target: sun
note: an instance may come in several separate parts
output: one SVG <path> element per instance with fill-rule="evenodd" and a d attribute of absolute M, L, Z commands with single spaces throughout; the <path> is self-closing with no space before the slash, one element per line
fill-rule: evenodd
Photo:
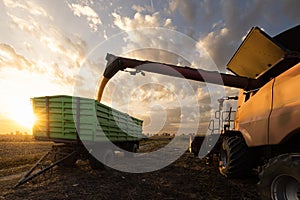
<path fill-rule="evenodd" d="M 22 113 L 15 114 L 15 112 L 12 116 L 12 119 L 18 123 L 19 124 L 27 128 L 31 128 L 33 126 L 35 119 L 34 114 L 32 112 L 26 111 L 25 113 L 24 109 Z"/>
<path fill-rule="evenodd" d="M 33 125 L 36 119 L 35 118 L 30 102 L 26 102 L 28 103 L 21 103 L 17 105 L 19 106 L 13 106 L 9 108 L 9 114 L 8 112 L 9 118 L 10 118 L 20 125 L 26 128 L 32 128 Z"/>

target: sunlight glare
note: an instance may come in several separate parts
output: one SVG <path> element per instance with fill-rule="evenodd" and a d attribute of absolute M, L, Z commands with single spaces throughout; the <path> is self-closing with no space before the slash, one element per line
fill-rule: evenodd
<path fill-rule="evenodd" d="M 27 128 L 32 128 L 33 125 L 35 121 L 36 120 L 34 115 L 32 109 L 30 102 L 23 102 L 25 103 L 21 103 L 17 106 L 13 106 L 8 110 L 10 110 L 9 117 L 19 124 Z"/>

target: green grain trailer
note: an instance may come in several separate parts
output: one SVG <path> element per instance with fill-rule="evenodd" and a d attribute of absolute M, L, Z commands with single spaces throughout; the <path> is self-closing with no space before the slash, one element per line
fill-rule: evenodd
<path fill-rule="evenodd" d="M 32 130 L 35 139 L 41 141 L 53 141 L 54 143 L 50 152 L 40 159 L 33 168 L 26 173 L 16 186 L 20 185 L 43 173 L 49 169 L 57 165 L 66 167 L 70 167 L 74 165 L 78 159 L 89 160 L 91 167 L 95 169 L 104 169 L 107 167 L 103 163 L 107 164 L 113 160 L 115 150 L 125 150 L 125 155 L 133 156 L 130 152 L 136 152 L 139 147 L 139 142 L 142 138 L 142 125 L 143 121 L 105 105 L 93 99 L 62 95 L 50 96 L 36 97 L 31 99 L 32 105 L 36 120 Z M 51 161 L 49 165 L 41 170 L 36 170 L 43 162 L 48 163 Z M 99 163 L 98 159 L 102 160 Z"/>
<path fill-rule="evenodd" d="M 56 142 L 72 143 L 80 141 L 89 142 L 103 142 L 108 140 L 124 148 L 124 143 L 133 143 L 137 145 L 142 136 L 142 121 L 122 112 L 107 106 L 92 99 L 61 95 L 57 96 L 36 97 L 32 99 L 33 110 L 37 120 L 33 127 L 33 136 L 38 140 L 50 140 Z"/>

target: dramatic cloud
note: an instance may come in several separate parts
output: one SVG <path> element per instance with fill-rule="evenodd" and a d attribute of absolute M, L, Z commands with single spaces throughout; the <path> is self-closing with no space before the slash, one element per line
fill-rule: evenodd
<path fill-rule="evenodd" d="M 18 9 L 20 11 L 25 10 L 31 12 L 29 13 L 35 16 L 51 17 L 49 16 L 48 15 L 45 9 L 38 5 L 33 2 L 29 1 L 20 1 L 4 0 L 3 3 L 4 3 L 6 7 L 8 7 L 12 9 Z"/>
<path fill-rule="evenodd" d="M 43 73 L 44 71 L 44 69 L 40 68 L 32 61 L 21 55 L 17 53 L 13 47 L 7 44 L 0 43 L 0 69 L 3 68 L 15 68 L 19 70 L 28 70 L 32 72 L 39 72 Z"/>
<path fill-rule="evenodd" d="M 211 55 L 217 65 L 220 69 L 224 70 L 225 66 L 241 42 L 242 39 L 251 27 L 256 26 L 260 26 L 269 32 L 269 29 L 278 30 L 277 32 L 271 31 L 270 34 L 275 34 L 298 23 L 298 19 L 300 18 L 300 14 L 297 9 L 300 5 L 300 1 L 296 0 L 281 1 L 275 3 L 271 0 L 263 1 L 249 1 L 247 2 L 231 0 L 218 2 L 202 0 L 203 1 L 185 0 L 171 0 L 167 12 L 173 14 L 178 11 L 192 27 L 188 26 L 185 31 L 193 37 L 198 37 L 199 43 L 201 43 Z"/>
<path fill-rule="evenodd" d="M 199 4 L 199 1 L 197 0 L 171 0 L 169 6 L 170 6 L 170 10 L 171 12 L 175 12 L 177 9 L 180 13 L 187 21 L 192 22 L 195 20 L 197 12 L 197 5 L 198 7 L 197 1 Z"/>
<path fill-rule="evenodd" d="M 139 13 L 146 12 L 154 12 L 154 10 L 153 6 L 152 1 L 151 2 L 152 5 L 147 5 L 143 6 L 139 5 L 133 5 L 131 8 L 137 12 Z"/>
<path fill-rule="evenodd" d="M 54 24 L 53 20 L 42 7 L 26 1 L 13 4 L 9 1 L 4 2 L 8 9 L 7 14 L 11 21 L 11 24 L 17 27 L 16 34 L 21 33 L 23 36 L 27 36 L 27 42 L 24 43 L 35 56 L 28 59 L 20 53 L 16 53 L 13 47 L 2 44 L 1 49 L 3 55 L 10 55 L 11 59 L 8 64 L 8 59 L 2 56 L 1 60 L 3 65 L 10 66 L 31 71 L 35 71 L 37 73 L 43 73 L 54 74 L 52 79 L 54 82 L 63 83 L 69 85 L 73 85 L 75 80 L 74 77 L 76 71 L 84 60 L 87 49 L 86 43 L 77 35 L 73 34 L 67 34 L 62 30 L 56 26 Z M 18 17 L 18 12 L 15 8 L 20 8 L 25 15 L 25 17 Z M 33 15 L 41 15 L 42 19 L 49 23 L 40 23 L 38 18 Z"/>
<path fill-rule="evenodd" d="M 134 17 L 132 19 L 128 17 L 123 17 L 115 12 L 111 14 L 114 18 L 114 24 L 120 29 L 125 31 L 129 31 L 137 29 L 153 27 L 157 27 L 174 28 L 172 24 L 172 22 L 169 18 L 162 20 L 160 15 L 159 12 L 155 12 L 154 14 L 150 15 L 144 15 L 139 12 L 135 13 Z"/>
<path fill-rule="evenodd" d="M 86 52 L 87 52 L 86 43 L 77 36 L 67 36 L 62 32 L 54 27 L 49 27 L 47 34 L 41 34 L 40 37 L 40 42 L 48 47 L 50 51 L 57 55 L 55 56 L 59 55 L 64 58 L 64 65 L 66 65 L 70 68 L 79 68 L 81 64 L 85 58 Z"/>
<path fill-rule="evenodd" d="M 198 121 L 209 121 L 211 114 L 211 102 L 207 102 L 206 106 L 202 106 L 203 100 L 197 98 L 201 95 L 196 90 L 206 85 L 196 82 L 188 81 L 183 78 L 177 78 L 160 75 L 151 74 L 146 72 L 146 76 L 143 80 L 132 77 L 132 81 L 125 81 L 129 78 L 120 76 L 112 80 L 114 87 L 114 91 L 119 85 L 123 87 L 117 92 L 108 92 L 114 96 L 113 102 L 122 99 L 118 107 L 122 108 L 121 104 L 125 104 L 126 98 L 134 88 L 136 92 L 131 96 L 131 100 L 127 106 L 136 105 L 128 110 L 135 110 L 134 115 L 139 117 L 140 113 L 136 113 L 136 106 L 140 105 L 142 111 L 146 108 L 158 106 L 155 112 L 148 112 L 147 122 L 148 126 L 144 126 L 145 130 L 151 132 L 155 130 L 159 132 L 166 130 L 170 130 L 175 131 L 179 130 L 187 132 L 195 132 L 199 131 L 203 132 L 203 130 L 197 130 Z M 124 56 L 167 63 L 176 64 L 183 66 L 195 66 L 210 70 L 215 70 L 214 64 L 202 47 L 195 41 L 187 36 L 171 30 L 167 22 L 168 18 L 163 19 L 158 12 L 151 15 L 144 15 L 140 13 L 136 13 L 132 18 L 126 17 L 113 13 L 114 18 L 114 24 L 119 28 L 127 33 L 127 37 L 123 38 L 126 42 L 126 46 L 121 48 L 126 52 Z M 152 83 L 139 87 L 138 85 L 144 82 Z M 156 130 L 155 127 L 162 127 L 161 122 L 164 122 L 162 129 Z M 198 105 L 201 105 L 201 118 L 199 115 L 199 110 Z M 201 127 L 207 127 L 206 123 L 201 122 Z M 206 90 L 207 97 L 210 101 L 210 95 Z M 155 27 L 166 27 L 166 29 L 162 28 L 158 29 Z M 172 24 L 171 28 L 175 28 Z"/>
<path fill-rule="evenodd" d="M 4 0 L 0 7 L 3 11 L 0 16 L 4 20 L 1 24 L 0 47 L 0 74 L 1 90 L 5 89 L 7 98 L 2 105 L 8 104 L 11 98 L 19 99 L 21 95 L 10 92 L 10 88 L 24 91 L 24 99 L 28 99 L 28 94 L 37 95 L 47 95 L 57 93 L 72 94 L 72 89 L 76 87 L 76 95 L 93 98 L 97 91 L 97 87 L 105 66 L 105 54 L 109 53 L 139 59 L 156 61 L 209 70 L 218 70 L 225 71 L 225 66 L 249 30 L 253 26 L 259 26 L 272 36 L 299 23 L 300 13 L 298 9 L 300 5 L 300 1 L 296 0 L 279 1 L 275 3 L 270 0 L 263 1 L 251 0 L 246 2 L 232 0 L 220 1 L 198 0 L 143 1 L 135 0 L 129 1 L 85 0 L 59 1 Z M 226 88 L 223 93 L 216 89 L 209 90 L 206 84 L 183 79 L 148 73 L 144 76 L 129 76 L 129 73 L 120 72 L 109 82 L 102 100 L 115 108 L 146 120 L 146 131 L 176 131 L 181 125 L 184 129 L 184 133 L 190 133 L 189 128 L 196 124 L 202 128 L 198 132 L 203 132 L 214 113 L 216 99 L 226 95 L 236 95 L 238 90 Z M 199 123 L 194 120 L 199 119 Z"/>
<path fill-rule="evenodd" d="M 0 37 L 0 89 L 2 93 L 2 97 L 0 101 L 0 115 L 5 115 L 7 119 L 10 118 L 16 120 L 25 121 L 18 114 L 21 109 L 25 116 L 31 112 L 30 98 L 36 96 L 56 95 L 60 94 L 71 95 L 73 94 L 74 85 L 77 80 L 76 76 L 87 51 L 87 45 L 80 34 L 65 29 L 61 29 L 58 25 L 57 19 L 62 20 L 57 16 L 53 17 L 45 9 L 29 1 L 19 1 L 13 2 L 5 0 L 4 5 L 5 16 L 6 21 L 1 25 L 3 33 Z M 17 128 L 23 130 L 18 126 L 6 123 L 1 119 L 0 133 L 7 130 L 8 125 L 13 132 Z M 74 15 L 70 12 L 70 16 Z"/>
<path fill-rule="evenodd" d="M 87 20 L 89 24 L 89 26 L 92 30 L 92 31 L 96 32 L 98 30 L 98 26 L 102 25 L 102 22 L 98 14 L 90 7 L 86 5 L 74 4 L 68 4 L 69 8 L 73 11 L 74 15 L 79 17 L 83 16 L 86 17 Z"/>
<path fill-rule="evenodd" d="M 9 12 L 6 14 L 11 18 L 12 22 L 12 24 L 19 28 L 22 31 L 24 31 L 31 34 L 31 35 L 35 37 L 39 37 L 40 32 L 41 34 L 42 29 L 41 25 L 38 23 L 37 22 L 33 17 L 29 16 L 28 19 L 21 18 L 16 16 L 17 15 L 12 14 Z"/>
<path fill-rule="evenodd" d="M 219 66 L 222 71 L 223 68 L 223 71 L 225 66 L 224 63 L 225 63 L 230 59 L 230 55 L 229 52 L 233 52 L 234 51 L 234 47 L 232 44 L 225 41 L 232 37 L 230 35 L 229 37 L 230 31 L 226 28 L 222 28 L 219 32 L 215 31 L 216 32 L 211 32 L 207 35 L 199 40 L 199 44 L 200 46 L 205 48 L 213 59 L 217 66 Z"/>

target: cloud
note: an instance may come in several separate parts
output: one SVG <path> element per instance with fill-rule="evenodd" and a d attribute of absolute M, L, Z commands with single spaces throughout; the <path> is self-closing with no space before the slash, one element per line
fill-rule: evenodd
<path fill-rule="evenodd" d="M 102 25 L 102 22 L 98 14 L 90 7 L 86 5 L 74 4 L 68 4 L 69 8 L 72 10 L 74 15 L 79 17 L 83 16 L 86 17 L 87 20 L 89 24 L 89 27 L 93 30 L 91 31 L 95 32 L 98 30 L 98 26 Z"/>
<path fill-rule="evenodd" d="M 163 20 L 160 15 L 159 12 L 156 12 L 151 15 L 144 15 L 139 12 L 136 12 L 132 19 L 128 17 L 123 17 L 115 12 L 111 14 L 114 18 L 114 25 L 115 25 L 119 28 L 124 31 L 129 31 L 137 29 L 153 27 L 157 27 L 174 28 L 172 24 L 171 19 L 168 18 Z"/>
<path fill-rule="evenodd" d="M 300 1 L 296 0 L 287 0 L 283 2 L 280 3 L 283 3 L 282 9 L 286 16 L 287 17 L 290 19 L 295 20 L 295 19 L 299 19 L 300 15 L 299 13 Z"/>
<path fill-rule="evenodd" d="M 296 0 L 281 1 L 274 4 L 272 0 L 267 0 L 263 2 L 259 1 L 250 1 L 246 2 L 232 0 L 222 1 L 210 1 L 204 0 L 200 1 L 188 0 L 173 0 L 169 2 L 169 7 L 165 9 L 169 14 L 176 14 L 177 12 L 190 24 L 184 27 L 186 33 L 195 38 L 196 37 L 209 52 L 220 69 L 224 70 L 225 66 L 241 42 L 242 38 L 252 26 L 258 26 L 263 28 L 272 35 L 272 34 L 276 34 L 290 27 L 299 23 L 300 14 L 297 9 L 300 5 L 300 2 Z"/>
<path fill-rule="evenodd" d="M 47 75 L 49 80 L 54 84 L 62 84 L 71 88 L 72 88 L 76 80 L 75 74 L 76 75 L 86 57 L 85 56 L 88 51 L 86 42 L 81 37 L 79 34 L 68 33 L 68 32 L 59 28 L 53 20 L 42 7 L 26 1 L 20 1 L 13 5 L 11 1 L 5 1 L 7 15 L 10 19 L 11 27 L 18 39 L 24 38 L 23 46 L 16 42 L 14 45 L 1 44 L 1 55 L 0 57 L 1 67 L 14 68 L 21 70 L 25 70 L 39 74 Z M 29 6 L 32 6 L 35 11 L 31 10 Z M 25 45 L 26 51 L 23 50 Z M 20 9 L 22 9 L 21 14 L 20 13 Z"/>
<path fill-rule="evenodd" d="M 4 43 L 0 43 L 0 69 L 3 68 L 15 68 L 19 70 L 27 70 L 33 72 L 33 71 L 42 73 L 46 71 L 45 70 L 37 66 L 36 63 L 17 53 L 13 47 L 9 45 Z"/>
<path fill-rule="evenodd" d="M 21 18 L 15 15 L 16 14 L 11 14 L 9 11 L 7 14 L 11 19 L 12 20 L 11 23 L 21 30 L 31 34 L 32 36 L 37 37 L 39 38 L 39 34 L 43 31 L 42 26 L 38 23 L 37 22 L 32 16 L 28 16 L 28 18 L 27 19 Z"/>
<path fill-rule="evenodd" d="M 154 12 L 154 10 L 152 6 L 147 5 L 143 6 L 139 5 L 133 5 L 131 8 L 135 11 L 139 13 L 148 12 Z"/>
<path fill-rule="evenodd" d="M 26 11 L 27 11 L 32 15 L 40 17 L 40 16 L 44 17 L 48 17 L 52 19 L 52 17 L 48 15 L 47 11 L 42 7 L 38 5 L 31 1 L 19 1 L 5 0 L 3 1 L 5 6 L 12 9 L 19 9 L 19 11 L 25 10 Z"/>
<path fill-rule="evenodd" d="M 115 85 L 109 89 L 116 90 L 106 93 L 115 97 L 109 100 L 116 104 L 114 106 L 121 109 L 125 103 L 128 110 L 131 110 L 135 116 L 141 116 L 147 120 L 148 125 L 144 127 L 146 132 L 160 131 L 164 131 L 168 130 L 174 132 L 180 130 L 186 132 L 197 132 L 198 121 L 201 120 L 201 126 L 207 128 L 207 122 L 203 123 L 206 119 L 210 120 L 211 109 L 210 94 L 206 91 L 205 99 L 198 99 L 200 95 L 196 91 L 205 85 L 198 82 L 188 81 L 183 78 L 177 78 L 160 75 L 151 74 L 146 72 L 146 77 L 142 79 L 138 77 L 119 76 L 113 79 L 109 85 Z M 158 12 L 151 15 L 145 15 L 138 12 L 132 17 L 123 17 L 117 13 L 113 13 L 115 27 L 116 26 L 127 33 L 127 37 L 123 37 L 127 44 L 123 47 L 124 56 L 144 60 L 148 60 L 184 66 L 194 66 L 213 69 L 214 63 L 206 56 L 208 56 L 200 46 L 197 46 L 197 42 L 187 36 L 171 30 L 174 26 L 170 18 L 171 27 L 167 26 L 167 18 L 163 18 Z M 147 117 L 145 118 L 145 108 L 150 108 L 153 106 L 160 108 L 154 112 L 149 111 Z M 200 107 L 202 117 L 198 116 Z M 130 103 L 125 100 L 130 96 Z M 123 101 L 118 105 L 118 99 Z M 167 28 L 157 29 L 158 26 Z M 161 122 L 165 122 L 162 128 Z M 139 114 L 138 110 L 144 111 Z M 128 78 L 133 80 L 128 82 Z M 156 127 L 161 127 L 158 131 Z M 143 82 L 151 84 L 143 84 Z M 134 107 L 129 106 L 134 104 Z"/>
<path fill-rule="evenodd" d="M 53 26 L 49 26 L 48 29 L 47 33 L 44 32 L 40 37 L 40 42 L 46 46 L 47 46 L 49 50 L 53 52 L 56 56 L 60 55 L 59 56 L 64 58 L 62 61 L 70 68 L 79 68 L 86 57 L 85 57 L 87 50 L 87 45 L 85 41 L 84 41 L 79 37 L 74 35 L 68 36 L 67 36 L 60 31 L 60 30 Z"/>
<path fill-rule="evenodd" d="M 230 37 L 231 32 L 226 28 L 224 28 L 219 31 L 217 31 L 211 32 L 204 37 L 203 37 L 198 41 L 198 45 L 205 48 L 213 59 L 217 66 L 219 66 L 221 70 L 223 69 L 224 71 L 224 66 L 223 64 L 227 62 L 230 58 L 229 52 L 233 52 L 234 48 L 234 46 L 227 40 L 230 40 L 231 36 Z"/>
<path fill-rule="evenodd" d="M 169 11 L 174 13 L 174 12 L 178 10 L 180 14 L 184 17 L 186 21 L 190 22 L 194 22 L 195 18 L 196 18 L 197 10 L 197 2 L 200 2 L 197 0 L 196 1 L 190 0 L 172 0 L 174 1 L 170 1 L 169 6 Z"/>
<path fill-rule="evenodd" d="M 74 85 L 76 81 L 76 77 L 71 73 L 66 73 L 65 69 L 58 64 L 57 63 L 53 63 L 49 66 L 51 66 L 51 76 L 50 76 L 52 81 L 57 84 L 64 85 L 68 85 L 72 86 Z"/>
<path fill-rule="evenodd" d="M 75 77 L 71 73 L 67 73 L 65 69 L 61 67 L 56 63 L 51 64 L 47 62 L 47 67 L 45 67 L 45 64 L 37 63 L 34 61 L 29 59 L 22 55 L 17 53 L 13 47 L 7 44 L 1 43 L 0 44 L 0 69 L 7 69 L 11 70 L 16 69 L 20 71 L 28 71 L 28 72 L 44 76 L 48 76 L 50 80 L 52 80 L 54 84 L 74 85 L 75 81 Z"/>
<path fill-rule="evenodd" d="M 87 49 L 86 43 L 78 36 L 73 34 L 67 35 L 61 30 L 52 23 L 40 23 L 37 18 L 27 14 L 27 18 L 25 17 L 21 18 L 17 16 L 16 10 L 12 10 L 7 13 L 11 19 L 11 23 L 17 27 L 24 33 L 24 32 L 28 34 L 35 39 L 38 43 L 35 47 L 41 44 L 46 47 L 45 51 L 49 50 L 53 53 L 53 57 L 63 57 L 64 59 L 59 60 L 64 61 L 67 66 L 71 68 L 80 67 L 81 63 L 85 58 L 85 56 Z M 37 50 L 41 52 L 41 49 Z M 46 53 L 49 54 L 49 52 Z"/>
<path fill-rule="evenodd" d="M 154 74 L 148 73 L 147 72 L 145 77 L 139 76 L 129 76 L 125 73 L 120 72 L 108 83 L 103 100 L 113 106 L 113 107 L 145 120 L 144 128 L 144 132 L 156 133 L 169 132 L 176 133 L 180 128 L 180 133 L 184 133 L 197 132 L 198 121 L 201 121 L 202 125 L 206 128 L 207 124 L 202 123 L 210 121 L 211 101 L 210 96 L 208 92 L 200 87 L 204 86 L 196 82 L 190 82 L 184 79 L 177 78 L 160 75 L 159 77 Z"/>

